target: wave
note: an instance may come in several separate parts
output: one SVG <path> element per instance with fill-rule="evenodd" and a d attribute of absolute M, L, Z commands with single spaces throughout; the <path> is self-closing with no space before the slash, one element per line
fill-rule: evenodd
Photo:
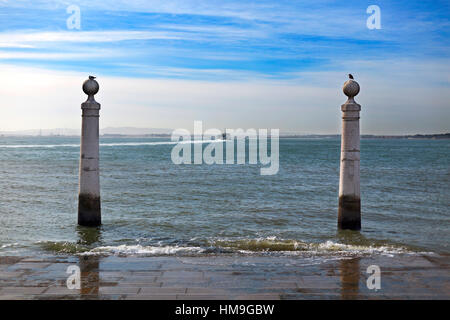
<path fill-rule="evenodd" d="M 427 253 L 414 251 L 405 247 L 390 245 L 376 245 L 348 244 L 336 242 L 331 240 L 319 243 L 309 243 L 296 240 L 279 240 L 274 237 L 269 237 L 262 239 L 220 240 L 207 241 L 207 245 L 171 245 L 158 244 L 154 245 L 129 245 L 125 244 L 114 246 L 103 246 L 91 247 L 77 243 L 63 242 L 41 242 L 41 247 L 46 250 L 58 253 L 89 255 L 149 256 L 172 255 L 196 255 L 229 253 L 250 254 L 272 254 L 293 255 L 316 256 L 361 256 L 377 254 L 392 256 L 398 254 L 408 254 Z"/>
<path fill-rule="evenodd" d="M 200 247 L 162 245 L 158 246 L 129 245 L 107 246 L 100 246 L 92 248 L 86 245 L 69 242 L 39 241 L 38 243 L 42 249 L 56 253 L 68 254 L 91 255 L 165 255 L 188 254 L 199 254 L 208 250 Z"/>
<path fill-rule="evenodd" d="M 198 254 L 203 253 L 207 250 L 201 247 L 179 246 L 153 246 L 131 245 L 119 245 L 117 246 L 105 246 L 97 247 L 87 252 L 82 253 L 85 254 L 102 254 L 125 255 L 159 255 L 194 254 Z"/>
<path fill-rule="evenodd" d="M 52 144 L 44 145 L 28 145 L 22 144 L 24 145 L 0 145 L 0 148 L 15 148 L 13 149 L 20 148 L 49 148 L 68 147 L 78 147 L 79 149 L 80 145 L 78 144 L 58 144 L 50 145 Z"/>
<path fill-rule="evenodd" d="M 322 243 L 309 243 L 296 240 L 278 240 L 273 237 L 262 239 L 253 239 L 233 240 L 229 241 L 225 240 L 220 240 L 214 241 L 214 245 L 226 248 L 233 249 L 243 253 L 256 252 L 271 252 L 298 253 L 321 254 L 354 255 L 379 254 L 392 255 L 402 253 L 412 253 L 414 252 L 404 247 L 389 245 L 369 245 L 347 244 L 335 242 L 330 240 Z"/>
<path fill-rule="evenodd" d="M 7 243 L 9 244 L 4 244 L 0 246 L 1 249 L 10 248 L 14 247 L 19 246 L 19 243 Z"/>
<path fill-rule="evenodd" d="M 100 143 L 100 146 L 104 147 L 127 146 L 143 146 L 164 145 L 187 144 L 209 143 L 222 142 L 226 140 L 202 140 L 182 141 L 178 141 L 172 142 L 174 141 L 154 142 L 127 142 L 119 143 L 121 142 L 115 143 Z M 70 147 L 74 147 L 79 148 L 81 144 L 27 144 L 29 145 L 23 144 L 17 145 L 0 145 L 0 148 L 49 148 Z"/>
<path fill-rule="evenodd" d="M 72 254 L 76 254 L 85 252 L 91 250 L 88 246 L 70 242 L 65 241 L 61 242 L 49 241 L 38 241 L 37 243 L 40 247 L 46 251 L 55 252 L 53 253 Z"/>

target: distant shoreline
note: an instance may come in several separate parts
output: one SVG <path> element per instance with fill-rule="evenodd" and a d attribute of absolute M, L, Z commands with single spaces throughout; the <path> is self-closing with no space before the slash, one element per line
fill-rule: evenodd
<path fill-rule="evenodd" d="M 430 140 L 437 140 L 450 139 L 450 133 L 443 134 L 426 134 L 404 135 L 372 135 L 362 134 L 361 137 L 363 139 L 404 139 L 421 140 L 425 139 Z M 156 133 L 154 134 L 102 134 L 101 137 L 104 138 L 170 138 L 172 134 L 162 133 Z M 303 138 L 312 139 L 335 138 L 340 138 L 340 134 L 323 135 L 317 134 L 307 134 L 303 135 L 299 134 L 281 134 L 279 138 Z M 0 137 L 79 137 L 79 135 L 48 134 L 48 135 L 25 134 L 11 133 L 0 133 Z"/>
<path fill-rule="evenodd" d="M 446 133 L 444 134 L 426 134 L 404 135 L 372 135 L 362 134 L 361 137 L 363 139 L 450 139 L 450 133 Z M 341 137 L 340 133 L 335 135 L 280 135 L 280 138 L 339 138 Z"/>

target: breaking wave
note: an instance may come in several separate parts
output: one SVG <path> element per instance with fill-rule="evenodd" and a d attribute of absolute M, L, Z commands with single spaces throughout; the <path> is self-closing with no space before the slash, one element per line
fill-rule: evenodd
<path fill-rule="evenodd" d="M 421 253 L 405 247 L 386 244 L 369 244 L 365 245 L 359 244 L 347 244 L 331 241 L 332 240 L 319 243 L 310 243 L 294 240 L 280 240 L 273 237 L 261 239 L 223 240 L 211 240 L 201 245 L 166 245 L 162 244 L 152 245 L 143 245 L 139 244 L 129 245 L 124 244 L 115 246 L 103 246 L 91 247 L 77 243 L 65 242 L 45 242 L 39 243 L 44 250 L 56 253 L 91 255 L 147 256 L 178 255 L 182 255 L 229 254 L 233 253 L 242 254 L 272 254 L 308 256 L 363 256 L 376 254 L 392 256 L 396 254 L 410 254 Z"/>
<path fill-rule="evenodd" d="M 278 252 L 292 254 L 298 253 L 321 255 L 325 254 L 340 255 L 364 255 L 377 254 L 392 255 L 402 253 L 412 253 L 414 252 L 404 247 L 391 245 L 378 245 L 374 244 L 370 245 L 348 244 L 340 243 L 329 240 L 321 243 L 310 243 L 294 240 L 278 240 L 272 237 L 272 238 L 244 240 L 234 240 L 228 241 L 224 240 L 220 240 L 213 242 L 217 246 L 232 249 L 234 249 L 242 253 L 259 252 Z"/>
<path fill-rule="evenodd" d="M 185 254 L 189 255 L 193 254 L 197 254 L 205 252 L 205 249 L 198 247 L 168 246 L 153 246 L 131 245 L 120 245 L 118 246 L 109 246 L 97 247 L 87 252 L 84 252 L 84 254 L 102 254 L 125 255 L 170 255 Z"/>

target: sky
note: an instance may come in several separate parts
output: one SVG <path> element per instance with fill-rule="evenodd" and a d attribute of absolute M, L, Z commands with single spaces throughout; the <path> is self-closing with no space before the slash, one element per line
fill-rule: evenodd
<path fill-rule="evenodd" d="M 355 100 L 361 104 L 361 133 L 366 134 L 405 134 L 450 132 L 450 1 L 323 1 L 319 0 L 297 1 L 174 0 L 148 1 L 48 1 L 0 0 L 0 110 L 0 131 L 80 127 L 80 105 L 86 98 L 81 89 L 82 82 L 90 75 L 95 75 L 101 87 L 95 99 L 102 104 L 100 127 L 185 128 L 191 131 L 195 120 L 202 120 L 205 128 L 277 128 L 282 132 L 333 134 L 340 132 L 341 116 L 340 106 L 346 100 L 341 87 L 351 72 L 362 88 Z M 366 22 L 372 14 L 366 11 L 371 4 L 380 8 L 380 29 L 369 29 Z"/>

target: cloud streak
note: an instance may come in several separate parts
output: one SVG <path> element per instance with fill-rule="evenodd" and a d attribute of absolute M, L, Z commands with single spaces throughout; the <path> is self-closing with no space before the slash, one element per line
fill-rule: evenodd
<path fill-rule="evenodd" d="M 128 31 L 86 31 L 72 32 L 68 31 L 54 32 L 16 32 L 0 33 L 0 44 L 7 44 L 11 45 L 21 43 L 58 42 L 79 42 L 86 43 L 93 42 L 97 43 L 108 42 L 113 42 L 131 40 L 171 39 L 181 39 L 182 35 L 175 36 L 174 34 L 160 32 L 138 31 Z"/>

